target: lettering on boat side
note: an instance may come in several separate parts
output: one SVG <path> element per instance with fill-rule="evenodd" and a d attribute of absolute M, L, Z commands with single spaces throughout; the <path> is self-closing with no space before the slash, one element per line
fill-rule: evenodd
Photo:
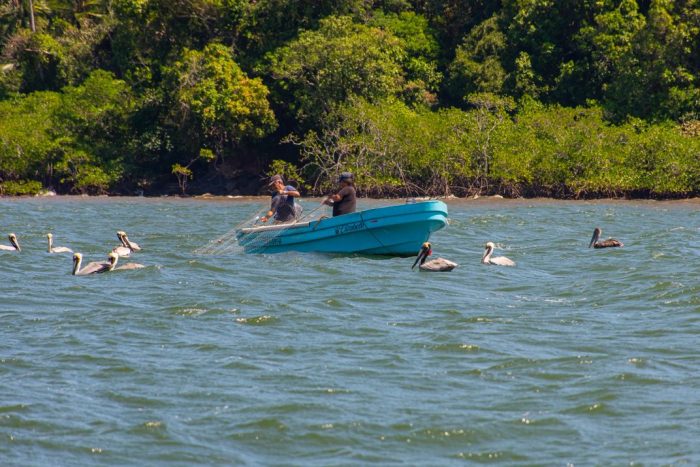
<path fill-rule="evenodd" d="M 282 244 L 282 239 L 280 238 L 273 238 L 265 242 L 265 246 L 278 246 Z"/>
<path fill-rule="evenodd" d="M 335 234 L 338 235 L 356 231 L 364 229 L 365 225 L 364 221 L 360 221 L 354 223 L 346 224 L 339 226 L 335 228 Z"/>

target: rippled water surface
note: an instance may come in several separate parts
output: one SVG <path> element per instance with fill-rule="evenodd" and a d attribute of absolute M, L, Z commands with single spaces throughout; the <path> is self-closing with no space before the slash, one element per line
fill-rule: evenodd
<path fill-rule="evenodd" d="M 461 201 L 449 203 L 451 224 L 432 238 L 434 253 L 461 264 L 452 273 L 434 274 L 411 271 L 412 259 L 304 254 L 206 256 L 192 252 L 256 213 L 265 200 L 87 199 L 0 199 L 1 244 L 9 231 L 18 234 L 22 253 L 0 252 L 0 458 L 2 465 L 213 464 L 264 465 L 356 465 L 360 464 L 457 465 L 466 463 L 547 464 L 700 463 L 700 202 L 640 202 Z M 55 244 L 80 250 L 88 260 L 101 260 L 117 242 L 115 231 L 123 228 L 144 250 L 131 259 L 147 265 L 146 269 L 83 277 L 70 276 L 71 257 L 45 253 L 45 233 L 53 231 Z M 479 263 L 485 241 L 501 245 L 495 253 L 516 260 L 517 268 L 488 267 Z M 595 250 L 586 248 L 594 226 L 626 243 L 623 249 Z M 397 201 L 362 201 L 361 208 L 390 204 Z"/>

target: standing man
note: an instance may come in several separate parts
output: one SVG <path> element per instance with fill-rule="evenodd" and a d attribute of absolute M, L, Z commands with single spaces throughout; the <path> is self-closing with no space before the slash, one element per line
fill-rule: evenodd
<path fill-rule="evenodd" d="M 353 174 L 349 172 L 344 172 L 339 175 L 338 181 L 340 188 L 337 193 L 329 196 L 323 203 L 327 205 L 333 206 L 333 217 L 356 212 L 356 190 L 354 184 Z"/>
<path fill-rule="evenodd" d="M 281 175 L 275 175 L 270 178 L 269 186 L 272 192 L 272 199 L 270 209 L 265 216 L 261 218 L 261 222 L 267 222 L 268 219 L 274 216 L 274 220 L 279 223 L 283 223 L 293 221 L 296 217 L 297 213 L 297 209 L 294 198 L 300 196 L 299 192 L 293 186 L 284 184 Z"/>

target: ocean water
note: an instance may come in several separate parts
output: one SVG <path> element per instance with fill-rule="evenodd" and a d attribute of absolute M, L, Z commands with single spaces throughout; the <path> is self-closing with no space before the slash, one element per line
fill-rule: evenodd
<path fill-rule="evenodd" d="M 461 264 L 451 273 L 423 273 L 410 270 L 413 259 L 312 254 L 246 255 L 239 252 L 212 256 L 193 252 L 259 211 L 265 199 L 223 200 L 113 198 L 0 199 L 0 244 L 9 232 L 17 233 L 23 252 L 0 252 L 0 464 L 5 465 L 451 465 L 476 464 L 543 465 L 700 464 L 700 202 L 560 202 L 541 200 L 486 200 L 449 202 L 451 225 L 432 236 L 434 254 Z M 86 261 L 101 260 L 116 243 L 115 230 L 124 229 L 144 250 L 131 258 L 147 268 L 85 277 L 70 276 L 71 255 L 47 255 L 45 233 L 52 231 L 55 245 L 83 252 Z M 496 253 L 517 261 L 515 269 L 480 265 L 483 244 L 490 240 L 500 245 Z M 586 247 L 595 226 L 626 243 L 623 249 L 595 250 Z M 398 201 L 362 201 L 361 208 L 392 204 Z"/>

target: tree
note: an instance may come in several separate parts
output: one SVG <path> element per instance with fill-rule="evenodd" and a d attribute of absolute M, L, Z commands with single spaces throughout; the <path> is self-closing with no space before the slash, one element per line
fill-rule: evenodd
<path fill-rule="evenodd" d="M 257 0 L 252 2 L 244 1 L 249 7 L 242 22 L 239 45 L 244 53 L 255 60 L 261 56 L 291 40 L 303 30 L 312 30 L 318 28 L 321 19 L 331 16 L 341 16 L 346 15 L 358 20 L 366 19 L 370 15 L 373 1 L 361 0 Z"/>
<path fill-rule="evenodd" d="M 675 3 L 668 0 L 653 0 L 648 11 L 646 23 L 635 31 L 630 44 L 620 54 L 615 63 L 615 72 L 605 93 L 607 107 L 618 121 L 631 114 L 646 119 L 662 120 L 669 118 L 679 120 L 700 118 L 700 66 L 697 47 L 700 43 L 700 18 L 697 1 Z"/>
<path fill-rule="evenodd" d="M 507 73 L 501 62 L 507 46 L 506 38 L 500 27 L 499 17 L 495 16 L 486 20 L 473 29 L 464 39 L 463 43 L 456 49 L 455 57 L 448 69 L 449 79 L 446 84 L 448 93 L 453 100 L 462 103 L 466 96 L 475 93 L 502 93 Z"/>
<path fill-rule="evenodd" d="M 186 193 L 188 180 L 193 179 L 193 172 L 190 167 L 199 159 L 203 159 L 207 161 L 212 161 L 216 158 L 211 150 L 206 149 L 202 149 L 198 155 L 190 160 L 189 163 L 184 166 L 178 163 L 173 164 L 170 171 L 176 176 L 181 193 L 184 197 Z"/>
<path fill-rule="evenodd" d="M 30 178 L 38 176 L 47 181 L 51 175 L 51 157 L 59 148 L 54 136 L 53 117 L 54 113 L 60 106 L 60 94 L 52 92 L 38 92 L 28 96 L 18 96 L 8 100 L 0 101 L 0 178 L 4 180 L 17 180 Z"/>
<path fill-rule="evenodd" d="M 193 153 L 198 154 L 200 148 L 207 148 L 213 151 L 217 158 L 223 157 L 226 148 L 234 148 L 247 138 L 255 139 L 264 137 L 276 128 L 276 120 L 267 100 L 269 91 L 259 78 L 249 78 L 234 61 L 228 48 L 221 44 L 213 43 L 206 46 L 203 51 L 186 49 L 179 60 L 164 72 L 169 76 L 175 100 L 175 111 L 180 123 L 180 127 L 192 138 Z"/>
<path fill-rule="evenodd" d="M 134 107 L 134 99 L 130 89 L 124 81 L 116 79 L 111 73 L 101 70 L 95 70 L 80 86 L 64 88 L 61 97 L 61 106 L 54 111 L 53 124 L 56 140 L 60 143 L 59 148 L 55 153 L 55 171 L 61 178 L 61 182 L 82 193 L 90 192 L 97 193 L 105 192 L 115 182 L 121 178 L 125 170 L 124 162 L 128 157 L 127 141 L 130 130 L 128 122 Z"/>
<path fill-rule="evenodd" d="M 395 35 L 401 42 L 401 46 L 405 52 L 404 59 L 401 65 L 405 73 L 406 83 L 403 95 L 404 100 L 431 104 L 437 101 L 436 93 L 443 75 L 438 71 L 439 45 L 436 38 L 436 32 L 430 27 L 426 18 L 413 12 L 404 11 L 398 14 L 385 14 L 381 11 L 377 11 L 367 25 L 378 27 Z M 414 93 L 413 98 L 410 93 Z"/>
<path fill-rule="evenodd" d="M 406 54 L 398 38 L 389 32 L 376 28 L 354 23 L 350 17 L 329 17 L 321 20 L 319 30 L 301 32 L 299 37 L 268 55 L 269 70 L 275 82 L 277 104 L 287 108 L 301 122 L 307 124 L 317 124 L 327 115 L 352 96 L 374 100 L 397 94 L 402 90 L 405 80 L 401 64 Z"/>

